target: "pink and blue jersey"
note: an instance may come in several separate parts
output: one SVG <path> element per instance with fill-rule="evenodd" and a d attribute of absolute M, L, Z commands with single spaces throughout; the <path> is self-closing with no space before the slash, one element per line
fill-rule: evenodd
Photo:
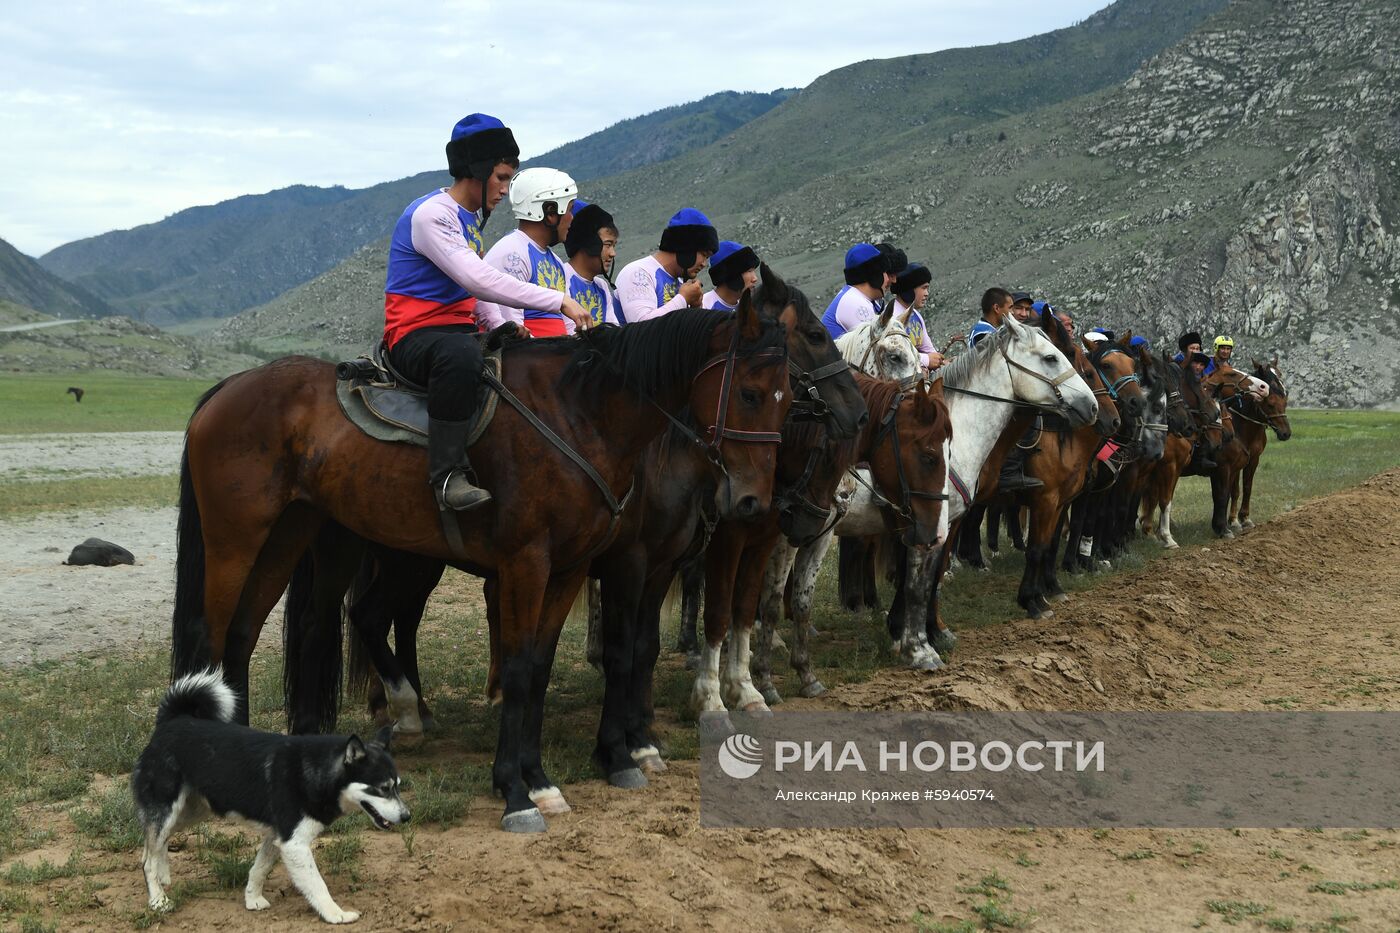
<path fill-rule="evenodd" d="M 686 300 L 678 294 L 682 280 L 669 274 L 653 256 L 647 256 L 626 265 L 617 276 L 620 311 L 623 323 L 632 323 L 662 316 L 686 306 Z"/>
<path fill-rule="evenodd" d="M 879 316 L 880 310 L 878 303 L 873 302 L 852 285 L 846 285 L 839 291 L 826 310 L 821 320 L 833 339 L 837 339 L 860 324 L 874 319 Z"/>
<path fill-rule="evenodd" d="M 737 306 L 732 306 L 724 302 L 718 295 L 717 290 L 710 290 L 703 295 L 701 305 L 705 309 L 718 310 L 730 312 L 735 310 Z"/>
<path fill-rule="evenodd" d="M 540 247 L 518 228 L 498 241 L 485 256 L 486 263 L 517 280 L 535 285 L 556 293 L 564 293 L 566 284 L 565 265 L 549 250 Z M 546 310 L 535 306 L 518 307 L 482 301 L 478 309 L 478 316 L 489 328 L 511 321 L 522 324 L 536 337 L 561 336 L 573 332 L 573 324 L 557 310 Z"/>
<path fill-rule="evenodd" d="M 558 311 L 563 291 L 549 291 L 506 275 L 486 263 L 481 256 L 483 246 L 478 215 L 460 206 L 443 188 L 412 201 L 398 220 L 391 238 L 385 289 L 385 342 L 392 348 L 406 333 L 425 327 L 455 324 L 476 324 L 477 298 L 520 307 L 535 305 L 546 311 Z"/>
<path fill-rule="evenodd" d="M 567 294 L 577 302 L 592 317 L 594 325 L 611 324 L 619 325 L 624 322 L 619 318 L 616 299 L 606 279 L 601 276 L 589 280 L 579 275 L 570 263 L 565 263 Z"/>
<path fill-rule="evenodd" d="M 919 311 L 910 309 L 897 299 L 893 313 L 894 320 L 904 320 L 907 312 L 906 331 L 920 358 L 920 364 L 924 369 L 929 367 L 930 354 L 934 352 L 934 348 L 929 337 L 926 325 Z"/>

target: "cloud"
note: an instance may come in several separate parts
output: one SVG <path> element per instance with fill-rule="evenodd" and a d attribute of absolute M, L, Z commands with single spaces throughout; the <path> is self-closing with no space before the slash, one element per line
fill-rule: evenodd
<path fill-rule="evenodd" d="M 0 26 L 0 124 L 8 128 L 0 156 L 0 236 L 33 255 L 79 237 L 155 221 L 186 207 L 299 183 L 365 186 L 438 166 L 447 129 L 465 112 L 496 112 L 513 127 L 527 157 L 626 118 L 723 90 L 765 90 L 806 84 L 823 73 L 855 61 L 1009 40 L 1061 27 L 1090 14 L 1106 0 L 972 2 L 892 0 L 875 8 L 857 4 L 781 2 L 758 5 L 729 0 L 675 9 L 614 0 L 583 4 L 553 0 L 388 4 L 363 0 L 287 4 L 132 0 L 120 4 L 52 2 L 11 6 Z"/>

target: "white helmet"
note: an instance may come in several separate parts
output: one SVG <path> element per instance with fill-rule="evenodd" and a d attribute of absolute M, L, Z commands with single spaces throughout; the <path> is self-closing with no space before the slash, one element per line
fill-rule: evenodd
<path fill-rule="evenodd" d="M 544 204 L 554 201 L 560 214 L 567 211 L 570 203 L 578 194 L 577 185 L 567 173 L 556 169 L 541 167 L 532 167 L 520 171 L 512 178 L 509 188 L 509 198 L 513 215 L 519 220 L 540 221 L 544 219 Z"/>

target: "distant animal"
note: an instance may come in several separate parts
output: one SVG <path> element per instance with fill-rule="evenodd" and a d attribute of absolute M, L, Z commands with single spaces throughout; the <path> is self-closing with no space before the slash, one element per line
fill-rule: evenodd
<path fill-rule="evenodd" d="M 65 394 L 72 394 L 75 398 L 75 402 L 80 403 L 84 394 L 84 390 L 79 387 L 71 387 L 70 385 L 67 389 Z"/>
<path fill-rule="evenodd" d="M 317 836 L 342 814 L 363 810 L 379 830 L 409 821 L 410 811 L 399 796 L 400 779 L 387 745 L 392 731 L 387 728 L 368 744 L 356 736 L 287 736 L 263 732 L 233 723 L 239 699 L 216 668 L 183 676 L 168 690 L 158 709 L 154 734 L 132 770 L 131 787 L 145 842 L 142 860 L 150 909 L 166 912 L 173 906 L 163 887 L 171 883 L 167 846 L 170 834 L 196 825 L 211 816 L 235 814 L 264 827 L 263 841 L 250 870 L 245 892 L 245 907 L 255 911 L 270 907 L 262 889 L 279 856 L 285 861 L 290 878 L 325 922 L 347 924 L 360 918 L 358 912 L 344 910 L 335 903 L 316 865 L 312 847 Z"/>

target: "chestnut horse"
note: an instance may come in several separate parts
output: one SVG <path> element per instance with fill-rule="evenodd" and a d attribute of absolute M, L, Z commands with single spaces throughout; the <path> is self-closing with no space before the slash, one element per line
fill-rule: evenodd
<path fill-rule="evenodd" d="M 1140 510 L 1140 525 L 1145 536 L 1157 539 L 1163 548 L 1176 549 L 1178 545 L 1171 533 L 1171 506 L 1179 479 L 1192 460 L 1194 447 L 1201 444 L 1203 456 L 1213 461 L 1218 455 L 1224 438 L 1220 407 L 1212 396 L 1206 392 L 1190 363 L 1168 365 L 1169 395 L 1175 394 L 1189 415 L 1190 424 L 1179 429 L 1172 427 L 1165 440 L 1163 457 L 1152 467 L 1143 488 Z M 1154 513 L 1160 515 L 1154 524 Z"/>
<path fill-rule="evenodd" d="M 666 424 L 664 412 L 690 404 L 727 476 L 718 503 L 723 514 L 752 515 L 766 511 L 771 497 L 778 429 L 790 405 L 783 326 L 763 319 L 747 299 L 733 314 L 685 309 L 654 322 L 586 331 L 576 337 L 524 341 L 507 348 L 504 380 L 509 390 L 562 441 L 551 442 L 513 407 L 503 404 L 473 454 L 477 473 L 494 496 L 492 505 L 457 516 L 464 558 L 457 558 L 444 533 L 426 476 L 426 450 L 372 440 L 344 418 L 339 409 L 333 365 L 301 357 L 283 359 L 226 379 L 203 396 L 189 424 L 182 466 L 172 664 L 176 675 L 213 663 L 244 699 L 239 718 L 247 722 L 248 665 L 258 634 L 304 552 L 328 519 L 370 542 L 443 560 L 489 578 L 499 601 L 493 648 L 501 659 L 503 704 L 492 782 L 506 800 L 502 826 L 510 830 L 543 831 L 545 822 L 531 796 L 559 795 L 541 766 L 540 745 L 543 700 L 561 626 L 594 556 L 613 536 L 638 458 Z M 318 582 L 317 603 L 337 606 L 357 563 L 330 561 L 350 570 L 342 580 L 327 572 Z"/>
<path fill-rule="evenodd" d="M 1267 441 L 1267 430 L 1271 428 L 1281 442 L 1291 438 L 1291 427 L 1286 415 L 1287 395 L 1275 365 L 1267 366 L 1254 361 L 1255 369 L 1253 376 L 1231 368 L 1216 369 L 1204 381 L 1215 395 L 1233 426 L 1233 442 L 1227 444 L 1222 468 L 1212 473 L 1212 492 L 1214 503 L 1213 528 L 1219 536 L 1228 538 L 1254 524 L 1248 519 L 1254 474 Z"/>

